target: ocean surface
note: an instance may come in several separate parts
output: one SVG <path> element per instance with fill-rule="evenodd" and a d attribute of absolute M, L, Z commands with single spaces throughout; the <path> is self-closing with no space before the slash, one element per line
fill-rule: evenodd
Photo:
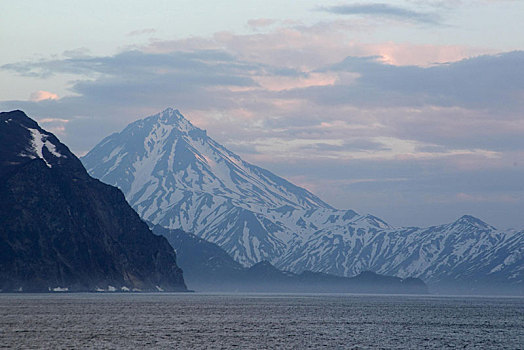
<path fill-rule="evenodd" d="M 444 349 L 524 349 L 524 298 L 404 296 L 318 295 L 281 295 L 261 294 L 239 295 L 188 294 L 0 294 L 0 347 L 11 349 L 86 349 L 156 348 L 165 349 L 235 348 L 244 349 L 419 349 L 425 348 Z"/>

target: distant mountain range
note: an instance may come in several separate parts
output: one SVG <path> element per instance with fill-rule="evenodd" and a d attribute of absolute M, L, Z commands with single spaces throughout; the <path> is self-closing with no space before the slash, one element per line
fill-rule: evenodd
<path fill-rule="evenodd" d="M 279 269 L 300 273 L 307 270 L 349 277 L 368 271 L 405 278 L 419 277 L 433 285 L 457 284 L 471 288 L 482 285 L 509 285 L 518 290 L 523 291 L 524 249 L 524 231 L 501 231 L 471 216 L 464 216 L 453 223 L 425 228 L 395 228 L 373 215 L 361 215 L 352 210 L 337 210 L 311 193 L 268 171 L 244 161 L 208 136 L 205 131 L 194 126 L 175 109 L 167 109 L 160 113 L 130 124 L 121 132 L 110 135 L 93 148 L 82 160 L 89 173 L 102 181 L 120 188 L 131 205 L 143 219 L 168 228 L 179 228 L 218 245 L 242 265 L 247 266 L 263 261 L 268 261 Z"/>
<path fill-rule="evenodd" d="M 165 238 L 153 234 L 126 201 L 120 190 L 90 177 L 77 157 L 51 133 L 46 131 L 21 111 L 13 111 L 0 114 L 0 292 L 97 291 L 187 291 L 181 269 L 177 266 L 175 253 Z"/>
<path fill-rule="evenodd" d="M 184 271 L 184 278 L 188 285 L 198 291 L 215 292 L 266 292 L 335 293 L 349 293 L 428 294 L 428 288 L 422 280 L 415 278 L 402 279 L 397 277 L 379 275 L 368 271 L 362 272 L 358 276 L 350 278 L 331 275 L 317 272 L 305 271 L 299 274 L 279 270 L 265 260 L 248 268 L 233 260 L 225 251 L 215 244 L 206 241 L 192 234 L 176 229 L 167 229 L 159 225 L 152 225 L 153 232 L 166 237 L 177 253 L 178 264 Z"/>

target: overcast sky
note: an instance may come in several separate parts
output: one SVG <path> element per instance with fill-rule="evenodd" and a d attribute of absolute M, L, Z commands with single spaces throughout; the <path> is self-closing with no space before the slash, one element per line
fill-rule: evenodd
<path fill-rule="evenodd" d="M 468 0 L 440 1 L 286 1 L 282 0 L 204 1 L 112 1 L 21 0 L 4 2 L 0 14 L 0 110 L 22 109 L 67 144 L 78 155 L 83 155 L 108 134 L 122 129 L 126 124 L 170 107 L 177 108 L 196 125 L 207 130 L 209 135 L 247 160 L 310 190 L 335 207 L 375 214 L 395 226 L 426 226 L 450 222 L 465 214 L 472 214 L 499 228 L 524 228 L 524 9 L 524 1 Z"/>

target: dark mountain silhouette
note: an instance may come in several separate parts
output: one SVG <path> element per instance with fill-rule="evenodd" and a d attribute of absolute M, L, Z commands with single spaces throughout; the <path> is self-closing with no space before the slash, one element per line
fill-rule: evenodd
<path fill-rule="evenodd" d="M 31 292 L 54 291 L 94 291 L 99 290 L 186 291 L 181 269 L 177 266 L 175 253 L 165 238 L 154 235 L 131 207 L 127 203 L 121 191 L 90 177 L 77 157 L 52 134 L 39 127 L 37 123 L 21 111 L 0 113 L 0 288 L 3 292 L 18 291 Z"/>

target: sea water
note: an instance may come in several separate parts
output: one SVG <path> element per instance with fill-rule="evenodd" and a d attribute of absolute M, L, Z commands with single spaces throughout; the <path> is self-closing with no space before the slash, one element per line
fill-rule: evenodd
<path fill-rule="evenodd" d="M 131 294 L 18 294 L 0 295 L 0 347 L 12 349 L 86 349 L 154 348 L 167 349 L 232 349 L 420 349 L 425 348 L 444 349 L 448 348 L 473 349 L 524 349 L 524 298 L 408 296 L 314 295 L 273 295 L 269 294 L 231 295 L 179 294 Z"/>

